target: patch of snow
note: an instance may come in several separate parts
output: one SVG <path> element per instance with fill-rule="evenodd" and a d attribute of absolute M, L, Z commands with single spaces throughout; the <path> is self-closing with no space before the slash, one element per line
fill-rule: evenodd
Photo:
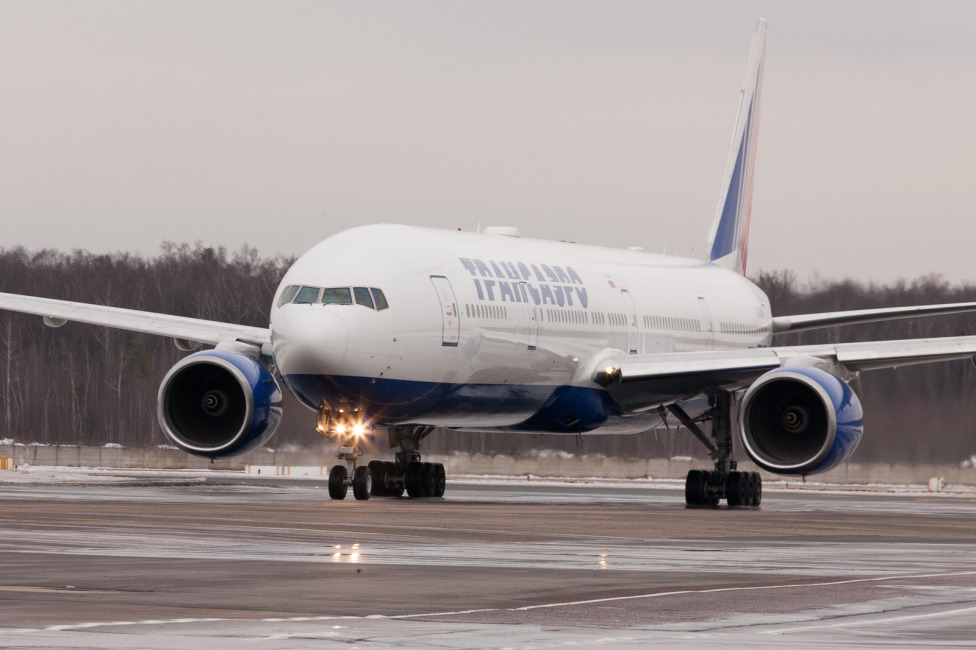
<path fill-rule="evenodd" d="M 118 443 L 107 443 L 103 445 L 103 448 L 122 448 L 122 445 Z"/>
<path fill-rule="evenodd" d="M 575 458 L 574 454 L 562 451 L 546 449 L 542 450 L 532 450 L 528 455 L 543 458 L 559 458 L 566 459 Z"/>

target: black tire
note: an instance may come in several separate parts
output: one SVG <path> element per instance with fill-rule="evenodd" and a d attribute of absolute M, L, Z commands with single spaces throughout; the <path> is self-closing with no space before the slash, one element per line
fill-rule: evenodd
<path fill-rule="evenodd" d="M 385 487 L 387 496 L 398 497 L 402 497 L 405 490 L 405 477 L 398 472 L 396 463 L 392 461 L 385 461 Z"/>
<path fill-rule="evenodd" d="M 347 486 L 345 482 L 347 475 L 346 467 L 341 465 L 336 465 L 330 470 L 329 477 L 329 495 L 331 499 L 337 500 L 341 500 L 345 499 L 347 492 Z"/>
<path fill-rule="evenodd" d="M 436 498 L 442 498 L 446 489 L 446 474 L 444 466 L 440 463 L 434 464 L 434 489 L 431 495 Z"/>
<path fill-rule="evenodd" d="M 369 500 L 372 486 L 372 474 L 369 468 L 364 466 L 360 466 L 355 469 L 352 483 L 354 496 L 356 500 Z"/>
<path fill-rule="evenodd" d="M 754 507 L 758 507 L 761 505 L 762 497 L 762 482 L 761 475 L 757 472 L 750 472 L 750 480 L 752 484 L 752 497 L 750 505 Z"/>
<path fill-rule="evenodd" d="M 386 463 L 382 461 L 374 460 L 368 463 L 368 468 L 372 475 L 372 481 L 371 496 L 387 496 L 388 494 L 386 487 Z"/>
<path fill-rule="evenodd" d="M 423 492 L 424 489 L 423 478 L 424 473 L 423 468 L 423 463 L 414 461 L 407 465 L 405 477 L 405 487 L 408 495 L 412 498 L 420 498 L 426 496 Z"/>
<path fill-rule="evenodd" d="M 756 488 L 754 476 L 754 472 L 742 472 L 743 478 L 742 484 L 743 486 L 743 503 L 742 505 L 751 507 L 753 504 Z"/>
<path fill-rule="evenodd" d="M 749 504 L 748 493 L 748 484 L 749 482 L 748 473 L 736 471 L 730 471 L 726 480 L 726 498 L 729 507 L 736 507 Z"/>
<path fill-rule="evenodd" d="M 423 465 L 422 479 L 423 491 L 423 497 L 433 497 L 435 490 L 436 473 L 433 463 L 425 462 Z"/>
<path fill-rule="evenodd" d="M 685 493 L 686 505 L 690 507 L 696 507 L 704 505 L 706 500 L 705 488 L 707 479 L 707 473 L 703 470 L 693 469 L 688 472 L 686 479 Z"/>

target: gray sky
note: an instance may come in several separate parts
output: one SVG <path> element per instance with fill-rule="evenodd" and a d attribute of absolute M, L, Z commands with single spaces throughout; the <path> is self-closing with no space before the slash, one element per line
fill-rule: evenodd
<path fill-rule="evenodd" d="M 380 221 L 472 230 L 479 225 L 516 225 L 528 236 L 703 255 L 756 17 L 770 23 L 748 270 L 793 268 L 802 281 L 815 276 L 884 281 L 937 273 L 954 282 L 976 281 L 976 2 L 527 2 L 47 2 L 0 2 L 0 245 L 156 253 L 162 240 L 255 246 L 264 254 L 300 254 L 315 242 L 350 226 Z"/>

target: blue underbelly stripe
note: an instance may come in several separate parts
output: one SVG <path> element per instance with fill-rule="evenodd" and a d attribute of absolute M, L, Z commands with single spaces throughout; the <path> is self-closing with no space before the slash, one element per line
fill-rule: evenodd
<path fill-rule="evenodd" d="M 363 408 L 371 422 L 378 425 L 454 421 L 460 426 L 498 426 L 536 431 L 567 432 L 587 431 L 601 426 L 610 416 L 622 414 L 622 410 L 604 390 L 597 388 L 527 385 L 443 383 L 363 377 L 293 374 L 285 377 L 286 384 L 305 405 L 315 410 L 324 398 L 332 406 L 344 403 Z"/>

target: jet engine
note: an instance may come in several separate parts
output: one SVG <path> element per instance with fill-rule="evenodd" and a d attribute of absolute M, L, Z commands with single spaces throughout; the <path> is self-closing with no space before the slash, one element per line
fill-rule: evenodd
<path fill-rule="evenodd" d="M 777 474 L 806 475 L 828 471 L 846 460 L 858 445 L 863 432 L 863 411 L 858 398 L 849 385 L 834 375 L 816 367 L 799 366 L 778 368 L 765 373 L 746 392 L 740 407 L 740 433 L 746 452 L 759 467 Z"/>
<path fill-rule="evenodd" d="M 232 457 L 250 452 L 268 440 L 280 424 L 282 394 L 277 383 L 267 368 L 258 361 L 246 355 L 219 350 L 208 350 L 193 354 L 183 359 L 168 372 L 161 383 L 158 400 L 158 418 L 163 432 L 177 447 L 191 454 L 217 459 Z"/>

